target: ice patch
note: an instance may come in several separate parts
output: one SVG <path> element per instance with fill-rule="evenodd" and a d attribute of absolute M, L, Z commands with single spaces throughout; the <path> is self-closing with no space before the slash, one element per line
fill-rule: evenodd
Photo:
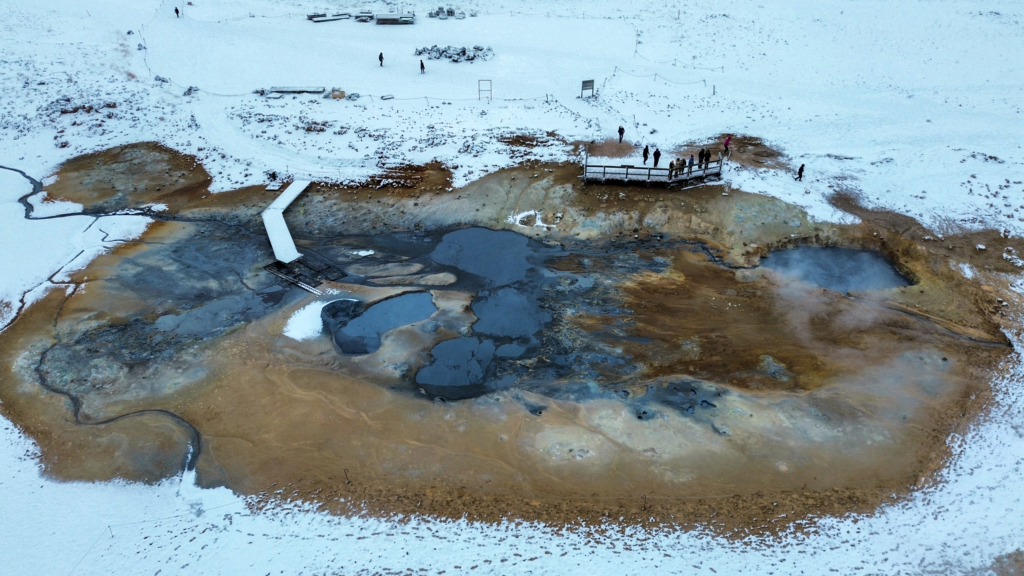
<path fill-rule="evenodd" d="M 82 212 L 84 208 L 81 204 L 67 201 L 51 199 L 47 201 L 47 194 L 45 190 L 29 197 L 28 201 L 32 207 L 32 218 L 45 218 L 70 214 L 78 214 Z"/>
<path fill-rule="evenodd" d="M 965 278 L 970 279 L 974 279 L 975 273 L 972 266 L 965 262 L 962 262 L 954 266 L 954 268 L 959 270 Z"/>
<path fill-rule="evenodd" d="M 321 319 L 321 311 L 323 307 L 336 300 L 324 300 L 310 303 L 293 313 L 287 322 L 283 330 L 283 335 L 297 341 L 303 341 L 313 339 L 321 335 L 323 327 L 323 322 Z"/>
<path fill-rule="evenodd" d="M 40 220 L 25 219 L 23 206 L 16 202 L 0 203 L 0 240 L 6 248 L 0 252 L 0 302 L 6 302 L 10 308 L 4 313 L 5 306 L 0 305 L 0 329 L 8 325 L 21 302 L 26 306 L 46 292 L 35 290 L 52 279 L 54 283 L 66 282 L 68 273 L 82 268 L 96 256 L 120 242 L 133 239 L 142 234 L 152 220 L 142 217 L 114 216 L 98 218 L 87 216 L 77 216 Z"/>
<path fill-rule="evenodd" d="M 556 225 L 550 225 L 543 223 L 540 211 L 536 210 L 531 210 L 523 212 L 511 214 L 507 219 L 508 223 L 525 228 L 530 227 L 522 222 L 530 216 L 535 216 L 536 220 L 532 227 L 540 227 L 546 229 L 544 230 L 556 229 Z"/>
<path fill-rule="evenodd" d="M 0 202 L 9 202 L 14 201 L 32 192 L 32 184 L 19 173 L 9 170 L 0 169 Z"/>

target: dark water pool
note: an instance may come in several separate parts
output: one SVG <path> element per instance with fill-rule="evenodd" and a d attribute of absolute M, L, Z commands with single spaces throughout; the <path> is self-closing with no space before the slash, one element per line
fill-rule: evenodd
<path fill-rule="evenodd" d="M 431 259 L 438 263 L 451 266 L 484 279 L 489 286 L 496 287 L 507 285 L 525 280 L 532 265 L 527 258 L 535 253 L 526 237 L 511 231 L 497 231 L 481 228 L 469 228 L 451 232 L 446 235 L 431 255 Z"/>
<path fill-rule="evenodd" d="M 799 247 L 772 253 L 762 261 L 762 265 L 783 275 L 839 292 L 874 290 L 911 285 L 910 281 L 897 270 L 893 263 L 878 252 L 848 248 L 832 247 Z"/>
<path fill-rule="evenodd" d="M 469 398 L 512 385 L 517 378 L 506 370 L 499 370 L 499 365 L 537 353 L 540 343 L 538 334 L 551 320 L 551 315 L 542 308 L 539 298 L 544 276 L 537 262 L 543 261 L 540 245 L 517 233 L 479 228 L 470 228 L 447 233 L 430 256 L 434 262 L 454 268 L 458 276 L 473 275 L 482 289 L 477 292 L 471 308 L 478 319 L 472 327 L 472 336 L 441 342 L 432 349 L 430 362 L 417 373 L 416 382 L 428 394 L 449 399 Z"/>
<path fill-rule="evenodd" d="M 411 293 L 388 299 L 367 308 L 360 302 L 352 300 L 339 300 L 325 306 L 321 313 L 326 329 L 331 333 L 336 346 L 341 352 L 352 355 L 369 354 L 379 349 L 381 335 L 395 328 L 415 323 L 430 317 L 437 309 L 429 293 Z"/>

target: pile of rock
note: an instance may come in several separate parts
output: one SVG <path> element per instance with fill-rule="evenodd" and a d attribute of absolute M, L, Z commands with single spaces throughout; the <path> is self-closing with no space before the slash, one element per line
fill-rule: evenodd
<path fill-rule="evenodd" d="M 449 46 L 441 48 L 436 45 L 429 48 L 425 47 L 415 51 L 415 55 L 420 56 L 425 56 L 432 60 L 447 59 L 455 63 L 464 61 L 487 60 L 493 56 L 493 50 L 489 47 L 475 46 L 471 48 Z"/>

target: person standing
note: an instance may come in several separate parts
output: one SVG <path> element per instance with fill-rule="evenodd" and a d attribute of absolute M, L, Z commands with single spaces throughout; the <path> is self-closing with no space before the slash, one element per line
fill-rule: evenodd
<path fill-rule="evenodd" d="M 724 142 L 724 157 L 728 157 L 729 155 L 729 145 L 731 141 L 731 135 L 727 136 Z"/>
<path fill-rule="evenodd" d="M 659 162 L 662 155 L 660 151 L 660 149 L 656 148 L 653 154 L 653 167 L 657 169 Z"/>
<path fill-rule="evenodd" d="M 692 175 L 694 165 L 695 161 L 694 156 L 691 152 L 691 154 L 689 158 L 689 175 Z"/>
<path fill-rule="evenodd" d="M 795 179 L 801 182 L 804 174 L 805 166 L 806 165 L 802 164 L 799 168 L 797 176 Z"/>
<path fill-rule="evenodd" d="M 697 162 L 697 169 L 700 170 L 703 168 L 704 157 L 705 151 L 703 147 L 698 153 Z"/>
<path fill-rule="evenodd" d="M 176 17 L 176 18 L 180 18 L 180 13 L 178 8 L 176 6 L 174 10 Z"/>
<path fill-rule="evenodd" d="M 670 181 L 672 180 L 676 164 L 674 160 L 670 160 L 669 166 L 668 169 L 668 180 Z"/>
<path fill-rule="evenodd" d="M 619 143 L 622 143 L 625 131 L 624 127 L 620 125 L 618 129 Z"/>
<path fill-rule="evenodd" d="M 425 66 L 423 60 L 420 60 L 420 70 L 421 74 L 425 74 Z"/>
<path fill-rule="evenodd" d="M 379 55 L 378 59 L 382 68 L 383 65 L 384 57 L 382 51 Z"/>
<path fill-rule="evenodd" d="M 645 145 L 645 147 L 642 153 L 643 159 L 643 163 L 645 166 L 647 162 L 650 154 L 649 150 L 649 146 Z"/>

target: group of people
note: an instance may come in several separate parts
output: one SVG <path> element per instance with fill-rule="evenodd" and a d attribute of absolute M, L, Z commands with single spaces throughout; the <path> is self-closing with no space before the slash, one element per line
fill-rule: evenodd
<path fill-rule="evenodd" d="M 712 159 L 712 153 L 710 149 L 702 148 L 695 157 L 692 153 L 688 159 L 680 158 L 670 161 L 668 168 L 668 177 L 670 181 L 679 176 L 686 175 L 692 175 L 695 165 L 698 171 L 708 168 Z M 656 147 L 652 155 L 649 145 L 645 145 L 642 154 L 644 166 L 653 155 L 653 168 L 658 167 L 662 154 Z M 720 158 L 729 158 L 730 152 L 731 136 L 727 136 L 723 142 Z M 802 181 L 804 174 L 805 167 L 802 163 L 794 179 L 798 181 Z M 622 126 L 618 127 L 619 144 L 623 142 L 626 129 Z"/>
<path fill-rule="evenodd" d="M 711 150 L 702 148 L 696 157 L 692 154 L 690 154 L 688 161 L 684 158 L 679 158 L 669 163 L 668 175 L 668 179 L 671 180 L 676 177 L 684 174 L 691 175 L 696 164 L 698 170 L 706 169 L 710 165 L 712 153 Z"/>
<path fill-rule="evenodd" d="M 712 151 L 708 148 L 702 148 L 696 156 L 690 155 L 688 161 L 684 158 L 680 158 L 670 161 L 668 171 L 669 180 L 682 175 L 692 175 L 695 165 L 698 171 L 708 168 L 712 159 Z M 653 156 L 653 167 L 657 168 L 662 156 L 661 150 L 657 148 L 651 153 L 649 145 L 645 145 L 642 154 L 644 166 Z M 727 157 L 729 153 L 729 145 L 732 137 L 728 135 L 723 144 L 723 157 Z M 620 125 L 618 132 L 621 143 L 625 130 Z"/>

